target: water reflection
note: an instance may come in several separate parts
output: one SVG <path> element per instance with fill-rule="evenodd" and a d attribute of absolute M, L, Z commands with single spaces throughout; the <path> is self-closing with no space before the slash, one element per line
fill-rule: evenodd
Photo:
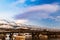
<path fill-rule="evenodd" d="M 49 39 L 38 39 L 41 40 L 60 40 L 60 38 L 51 38 Z M 33 39 L 29 39 L 27 40 L 31 40 Z M 36 40 L 36 39 L 35 38 L 35 40 Z"/>
<path fill-rule="evenodd" d="M 50 40 L 60 40 L 60 38 L 50 38 L 52 39 L 47 39 Z"/>

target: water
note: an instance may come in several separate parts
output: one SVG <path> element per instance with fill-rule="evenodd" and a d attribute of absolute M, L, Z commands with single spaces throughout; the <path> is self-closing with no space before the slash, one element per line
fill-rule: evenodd
<path fill-rule="evenodd" d="M 41 40 L 60 40 L 60 38 L 51 38 L 49 39 L 38 39 Z M 27 40 L 31 40 L 33 39 L 29 39 Z"/>
<path fill-rule="evenodd" d="M 60 38 L 54 38 L 46 39 L 42 38 L 44 39 L 38 39 L 41 40 L 60 40 Z M 25 39 L 28 40 L 32 40 L 30 37 L 29 39 Z M 8 40 L 9 40 L 9 38 L 5 39 Z"/>
<path fill-rule="evenodd" d="M 48 38 L 50 39 L 46 38 L 40 38 L 40 40 L 60 40 L 60 38 Z M 7 36 L 5 40 L 9 40 L 9 34 L 5 35 Z M 28 39 L 26 40 L 32 40 L 32 38 L 28 37 L 27 36 Z M 14 36 L 16 36 L 15 34 Z M 0 40 L 1 40 L 1 39 L 0 38 Z"/>
<path fill-rule="evenodd" d="M 47 39 L 50 40 L 60 40 L 60 38 L 53 38 L 51 39 Z"/>
<path fill-rule="evenodd" d="M 50 39 L 46 38 L 41 38 L 38 40 L 60 40 L 60 38 L 48 38 Z M 27 40 L 31 40 L 33 39 L 29 39 Z"/>

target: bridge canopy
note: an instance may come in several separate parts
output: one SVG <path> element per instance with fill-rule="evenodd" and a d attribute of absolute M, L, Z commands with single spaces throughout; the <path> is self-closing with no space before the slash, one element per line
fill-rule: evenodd
<path fill-rule="evenodd" d="M 55 29 L 57 28 L 53 29 L 55 28 L 49 28 L 37 26 L 32 25 L 20 24 L 14 22 L 8 21 L 4 19 L 3 19 L 1 20 L 0 21 L 0 30 L 1 28 L 6 29 L 23 29 L 27 30 L 25 29 L 29 30 L 27 29 L 31 30 L 42 31 L 46 30 L 44 31 L 52 31 L 53 32 L 60 31 L 60 29 Z"/>

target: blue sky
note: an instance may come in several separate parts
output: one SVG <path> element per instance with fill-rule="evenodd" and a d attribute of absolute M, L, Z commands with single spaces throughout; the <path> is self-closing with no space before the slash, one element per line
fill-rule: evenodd
<path fill-rule="evenodd" d="M 60 7 L 59 9 L 60 5 L 60 0 L 0 0 L 0 18 L 12 20 L 17 20 L 19 22 L 26 24 L 34 25 L 38 25 L 42 27 L 54 27 L 59 28 L 60 26 Z"/>

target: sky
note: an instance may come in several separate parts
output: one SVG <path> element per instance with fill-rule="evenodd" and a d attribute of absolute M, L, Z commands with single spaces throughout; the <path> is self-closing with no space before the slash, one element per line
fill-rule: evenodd
<path fill-rule="evenodd" d="M 59 28 L 60 28 L 60 7 L 59 9 L 60 5 L 60 0 L 0 0 L 0 19 L 4 19 L 13 20 L 11 21 L 15 20 L 17 23 L 21 23 L 31 25 L 38 25 L 42 27 L 56 28 L 54 27 Z"/>

